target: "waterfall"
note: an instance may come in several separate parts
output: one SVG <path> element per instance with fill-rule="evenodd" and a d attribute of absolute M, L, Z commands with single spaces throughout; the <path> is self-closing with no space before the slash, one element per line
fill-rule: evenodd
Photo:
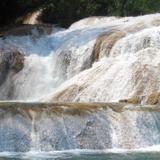
<path fill-rule="evenodd" d="M 116 102 L 121 99 L 134 97 L 137 96 L 143 96 L 147 97 L 154 92 L 159 92 L 159 69 L 160 65 L 159 56 L 159 36 L 160 30 L 159 26 L 150 25 L 142 24 L 138 28 L 139 21 L 139 17 L 134 19 L 134 25 L 130 22 L 124 22 L 128 24 L 126 24 L 119 26 L 119 30 L 113 30 L 109 33 L 107 32 L 100 36 L 95 45 L 94 52 L 92 53 L 96 54 L 96 59 L 98 59 L 98 62 L 94 63 L 91 68 L 80 73 L 75 76 L 64 83 L 53 92 L 53 94 L 50 94 L 48 100 L 51 101 L 59 101 L 90 102 L 96 101 L 103 102 Z M 147 17 L 143 16 L 140 20 Z M 131 23 L 133 26 L 128 27 Z M 149 18 L 153 18 L 152 16 Z"/>
<path fill-rule="evenodd" d="M 108 17 L 93 17 L 82 20 L 73 24 L 70 28 L 65 30 L 53 27 L 51 33 L 42 35 L 36 29 L 32 29 L 30 34 L 20 36 L 10 33 L 0 39 L 1 49 L 2 53 L 9 49 L 10 52 L 17 51 L 24 55 L 24 67 L 18 72 L 13 74 L 7 73 L 5 82 L 1 86 L 0 97 L 4 100 L 18 100 L 37 101 L 46 99 L 45 101 L 51 100 L 64 101 L 63 96 L 69 101 L 118 101 L 119 99 L 128 98 L 137 95 L 143 96 L 141 95 L 151 94 L 151 92 L 159 90 L 158 86 L 159 86 L 157 74 L 159 65 L 157 56 L 159 51 L 159 26 L 159 14 L 151 15 L 137 17 L 128 17 L 124 18 Z M 154 77 L 155 82 L 151 87 L 152 80 L 147 78 L 149 76 Z M 157 60 L 154 64 L 149 60 L 151 56 L 153 56 L 152 60 Z M 147 85 L 149 87 L 144 87 L 143 80 Z M 65 94 L 65 91 L 70 92 Z M 57 93 L 61 95 L 61 98 Z M 148 69 L 143 68 L 148 67 Z"/>
<path fill-rule="evenodd" d="M 0 151 L 13 152 L 46 151 L 81 149 L 96 149 L 100 150 L 117 148 L 126 149 L 134 149 L 155 146 L 160 144 L 159 124 L 160 114 L 159 104 L 160 100 L 160 26 L 160 14 L 154 14 L 145 16 L 120 18 L 114 17 L 89 17 L 74 23 L 67 29 L 54 26 L 32 26 L 24 33 L 22 28 L 6 32 L 0 39 L 0 101 L 0 141 Z"/>
<path fill-rule="evenodd" d="M 158 123 L 160 116 L 160 108 L 151 106 L 135 106 L 126 104 L 112 103 L 74 103 L 28 103 L 6 102 L 1 102 L 0 105 L 0 151 L 20 152 L 35 151 L 50 151 L 59 150 L 82 149 L 109 149 L 113 148 L 130 149 L 136 149 L 160 144 L 160 136 L 159 132 L 160 128 Z M 116 109 L 121 106 L 121 109 Z"/>
<path fill-rule="evenodd" d="M 5 38 L 1 40 L 1 44 L 2 48 L 8 48 L 13 50 L 15 48 L 21 52 L 25 55 L 24 68 L 19 72 L 12 77 L 9 81 L 12 83 L 13 93 L 10 97 L 5 97 L 2 99 L 31 100 L 37 100 L 46 95 L 46 94 L 51 92 L 64 81 L 72 77 L 85 69 L 90 68 L 94 60 L 92 53 L 96 37 L 101 33 L 110 29 L 91 29 L 79 30 L 75 30 L 70 30 L 62 31 L 41 37 L 32 36 L 10 36 Z M 3 85 L 2 88 L 6 88 L 3 90 L 11 90 L 5 85 Z"/>

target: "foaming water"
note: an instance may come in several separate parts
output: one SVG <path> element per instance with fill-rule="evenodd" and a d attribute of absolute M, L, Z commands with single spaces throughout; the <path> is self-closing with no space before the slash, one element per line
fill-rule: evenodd
<path fill-rule="evenodd" d="M 116 149 L 118 150 L 72 150 L 64 151 L 46 152 L 37 152 L 19 153 L 8 153 L 6 152 L 0 153 L 0 159 L 7 160 L 48 160 L 52 159 L 53 160 L 82 160 L 80 159 L 87 160 L 123 160 L 142 160 L 148 158 L 146 159 L 158 160 L 160 155 L 159 150 L 158 151 L 146 150 L 140 151 L 142 150 L 120 150 Z"/>
<path fill-rule="evenodd" d="M 0 51 L 4 53 L 0 62 L 0 74 L 5 76 L 1 78 L 0 91 L 0 99 L 5 101 L 0 101 L 0 159 L 6 160 L 10 159 L 19 160 L 27 159 L 48 160 L 48 159 L 71 160 L 83 159 L 84 160 L 104 160 L 108 159 L 121 160 L 126 160 L 130 159 L 141 160 L 148 158 L 154 160 L 159 159 L 160 155 L 160 127 L 159 123 L 160 117 L 160 109 L 159 105 L 146 105 L 122 103 L 103 103 L 106 102 L 116 102 L 122 99 L 137 96 L 145 98 L 153 92 L 158 92 L 160 89 L 160 56 L 160 38 L 160 14 L 146 16 L 118 18 L 114 17 L 94 17 L 85 19 L 75 23 L 68 29 L 55 29 L 49 34 L 40 34 L 35 29 L 31 35 L 15 36 L 9 35 L 0 39 Z M 18 52 L 14 58 L 8 51 Z"/>
<path fill-rule="evenodd" d="M 53 28 L 53 30 L 50 34 L 42 35 L 34 29 L 31 35 L 23 36 L 8 36 L 0 39 L 0 44 L 3 51 L 9 49 L 20 51 L 24 56 L 24 66 L 22 70 L 15 74 L 8 72 L 5 80 L 1 87 L 0 97 L 4 100 L 21 100 L 38 101 L 42 99 L 46 101 L 51 100 L 65 101 L 64 96 L 69 101 L 117 101 L 122 98 L 127 98 L 136 95 L 146 95 L 156 90 L 159 90 L 159 79 L 154 73 L 158 74 L 159 60 L 158 62 L 159 44 L 159 14 L 136 17 L 115 18 L 117 17 L 93 17 L 85 19 L 75 23 L 68 29 L 64 30 Z M 156 81 L 151 84 L 152 79 L 145 78 L 151 75 Z M 146 66 L 148 67 L 145 74 L 141 74 Z M 52 98 L 42 98 L 49 94 L 50 93 Z M 148 88 L 144 88 L 144 83 L 147 83 Z M 152 64 L 153 60 L 157 60 L 155 64 Z"/>
<path fill-rule="evenodd" d="M 3 84 L 2 89 L 6 92 L 12 88 L 13 91 L 11 97 L 3 97 L 3 99 L 32 100 L 37 100 L 39 99 L 48 93 L 52 91 L 63 82 L 78 73 L 86 69 L 91 67 L 91 66 L 94 61 L 92 54 L 94 44 L 96 39 L 99 34 L 105 31 L 109 31 L 111 29 L 105 28 L 98 29 L 94 28 L 96 29 L 72 30 L 61 31 L 52 34 L 40 37 L 32 36 L 22 36 L 20 37 L 10 36 L 3 40 L 1 40 L 1 47 L 14 48 L 21 51 L 25 55 L 24 68 L 18 73 L 14 77 L 8 78 L 8 84 Z"/>
<path fill-rule="evenodd" d="M 159 56 L 159 37 L 160 27 L 151 27 L 153 28 L 143 30 L 133 34 L 129 34 L 122 38 L 118 40 L 111 50 L 109 56 L 101 59 L 96 63 L 89 69 L 77 75 L 68 81 L 64 83 L 50 96 L 49 100 L 64 101 L 75 101 L 86 102 L 91 101 L 110 102 L 108 101 L 115 102 L 121 99 L 128 98 L 138 96 L 147 96 L 154 92 L 159 91 L 159 87 L 160 81 L 159 76 L 159 69 L 160 65 Z M 69 96 L 72 94 L 73 96 Z"/>

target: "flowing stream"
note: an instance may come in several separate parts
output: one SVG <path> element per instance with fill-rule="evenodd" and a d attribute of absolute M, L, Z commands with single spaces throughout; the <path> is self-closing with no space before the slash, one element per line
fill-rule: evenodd
<path fill-rule="evenodd" d="M 60 28 L 55 26 L 34 26 L 24 30 L 15 29 L 10 32 L 6 32 L 0 39 L 0 143 L 0 158 L 9 159 L 13 157 L 19 159 L 34 159 L 34 157 L 41 159 L 93 159 L 97 156 L 100 160 L 110 156 L 110 159 L 117 159 L 121 156 L 122 159 L 127 159 L 127 156 L 145 158 L 144 155 L 151 156 L 153 159 L 159 157 L 160 133 L 160 109 L 158 104 L 150 105 L 146 105 L 147 98 L 153 93 L 159 93 L 160 87 L 160 14 L 154 14 L 145 16 L 120 18 L 112 17 L 92 17 L 84 19 L 74 23 L 67 29 Z M 135 97 L 140 97 L 139 103 L 122 103 L 118 101 L 132 98 L 132 102 L 134 101 Z"/>

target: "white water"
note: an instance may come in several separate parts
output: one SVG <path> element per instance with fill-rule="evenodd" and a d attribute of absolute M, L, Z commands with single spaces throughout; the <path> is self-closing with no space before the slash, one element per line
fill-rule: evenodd
<path fill-rule="evenodd" d="M 11 99 L 22 100 L 36 100 L 40 98 L 53 91 L 56 87 L 67 79 L 73 76 L 83 70 L 90 67 L 92 63 L 92 52 L 95 41 L 95 39 L 99 34 L 105 30 L 96 30 L 91 31 L 89 30 L 71 30 L 54 33 L 48 36 L 37 38 L 31 36 L 17 37 L 8 37 L 4 40 L 1 41 L 1 47 L 8 46 L 19 50 L 26 55 L 25 58 L 24 66 L 23 70 L 18 73 L 19 74 L 14 75 L 10 81 L 14 87 L 14 92 Z M 10 90 L 9 86 L 3 85 L 1 90 L 6 90 L 4 91 Z M 6 97 L 2 99 L 8 99 Z"/>
<path fill-rule="evenodd" d="M 91 155 L 92 158 L 97 157 L 99 156 L 96 155 L 103 155 L 101 158 L 100 156 L 100 158 L 104 159 L 104 155 L 106 154 L 106 156 L 105 158 L 108 158 L 108 154 L 117 154 L 117 157 L 112 157 L 118 159 L 118 155 L 123 155 L 131 153 L 133 155 L 131 156 L 128 155 L 128 158 L 131 158 L 135 154 L 138 153 L 138 154 L 143 153 L 149 153 L 155 154 L 159 152 L 160 151 L 158 147 L 160 146 L 155 146 L 155 148 L 143 148 L 135 150 L 133 148 L 132 150 L 118 149 L 100 150 L 78 150 L 80 149 L 72 150 L 61 151 L 47 152 L 27 152 L 27 153 L 3 152 L 0 153 L 0 157 L 11 159 L 13 158 L 24 159 L 31 159 L 35 160 L 44 159 L 44 160 L 49 159 L 67 159 L 74 159 L 71 157 L 80 158 L 82 154 L 84 159 L 85 158 L 84 155 L 86 155 L 86 159 L 87 159 L 87 155 Z M 137 156 L 136 158 L 138 159 L 139 157 Z M 154 156 L 153 158 L 155 159 Z M 158 149 L 155 149 L 156 148 Z"/>
<path fill-rule="evenodd" d="M 0 87 L 0 100 L 31 101 L 52 101 L 93 102 L 97 101 L 101 102 L 118 101 L 121 99 L 137 96 L 148 96 L 153 92 L 160 91 L 160 14 L 137 17 L 116 18 L 114 17 L 99 17 L 88 18 L 75 23 L 68 29 L 55 32 L 54 31 L 49 35 L 40 36 L 34 31 L 33 35 L 27 36 L 10 36 L 0 39 L 0 48 L 11 50 L 18 50 L 25 55 L 24 67 L 20 72 L 13 74 L 11 70 L 7 75 L 7 77 Z M 17 108 L 16 112 L 5 110 L 1 111 L 2 116 L 0 138 L 2 139 L 6 136 L 5 142 L 3 140 L 1 150 L 20 150 L 22 144 L 24 151 L 32 150 L 29 153 L 23 154 L 24 158 L 49 156 L 60 154 L 65 152 L 56 152 L 44 153 L 40 151 L 50 151 L 55 149 L 76 148 L 76 143 L 79 148 L 94 148 L 96 143 L 98 148 L 113 148 L 108 150 L 95 151 L 89 150 L 79 150 L 65 151 L 76 154 L 93 152 L 110 153 L 145 152 L 159 152 L 159 114 L 155 112 L 153 113 L 148 112 L 144 113 L 136 111 L 131 111 L 119 113 L 109 110 L 94 113 L 85 117 L 78 115 L 68 115 L 64 113 L 60 115 L 56 114 L 53 117 L 46 108 L 42 111 L 33 113 L 31 110 L 29 115 L 21 109 Z M 103 44 L 100 49 L 100 58 L 96 59 L 93 51 L 96 41 L 101 34 L 107 34 L 107 36 L 102 40 Z M 17 155 L 13 153 L 0 153 L 0 157 L 4 156 L 8 157 Z M 19 144 L 16 145 L 9 145 L 12 139 Z M 17 141 L 15 139 L 13 135 L 16 135 Z M 8 145 L 4 147 L 3 142 Z"/>
<path fill-rule="evenodd" d="M 93 101 L 117 101 L 120 99 L 132 97 L 136 95 L 148 95 L 155 91 L 159 90 L 160 79 L 159 74 L 160 63 L 159 56 L 160 49 L 159 40 L 160 30 L 159 23 L 160 17 L 159 13 L 154 15 L 150 15 L 138 17 L 127 17 L 123 18 L 109 17 L 93 17 L 85 19 L 75 23 L 68 29 L 63 31 L 55 32 L 49 35 L 36 36 L 35 32 L 32 36 L 10 36 L 0 40 L 0 44 L 1 48 L 15 48 L 25 54 L 24 68 L 18 73 L 7 78 L 5 82 L 1 87 L 0 95 L 2 100 L 15 100 L 36 101 L 42 99 L 52 101 L 80 101 L 84 102 Z M 93 53 L 94 45 L 99 35 L 115 33 L 118 37 L 122 32 L 126 33 L 115 42 L 109 53 L 109 57 L 105 57 L 105 50 L 110 42 L 104 42 L 106 43 L 101 50 L 103 53 L 102 59 L 99 59 L 99 62 L 94 63 L 95 61 Z M 12 89 L 12 94 L 9 98 L 7 94 Z"/>
<path fill-rule="evenodd" d="M 156 21 L 153 16 L 134 18 L 128 22 L 128 26 L 133 25 L 130 29 L 132 28 L 132 32 L 128 31 L 128 28 L 126 22 L 124 25 L 120 25 L 119 28 L 123 27 L 122 31 L 126 31 L 128 33 L 117 41 L 112 48 L 109 54 L 109 57 L 105 57 L 101 59 L 96 63 L 89 69 L 77 75 L 68 81 L 63 84 L 50 96 L 49 100 L 54 101 L 81 101 L 79 102 L 98 101 L 104 102 L 113 101 L 117 101 L 121 99 L 133 97 L 138 96 L 147 96 L 154 92 L 159 91 L 160 81 L 160 56 L 160 37 L 159 39 L 160 31 L 160 27 L 152 25 L 148 21 L 147 25 L 143 24 L 145 26 L 139 30 L 133 31 L 139 22 L 143 23 L 144 19 L 148 18 L 151 22 L 154 18 L 154 21 Z M 70 97 L 70 94 L 75 95 Z M 116 33 L 120 35 L 120 32 Z M 106 46 L 108 45 L 106 40 Z"/>

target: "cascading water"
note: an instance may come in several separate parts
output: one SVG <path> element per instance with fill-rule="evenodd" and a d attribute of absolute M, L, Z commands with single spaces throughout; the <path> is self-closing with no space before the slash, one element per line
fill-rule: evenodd
<path fill-rule="evenodd" d="M 104 57 L 105 55 L 96 63 L 90 69 L 78 74 L 74 77 L 60 86 L 53 94 L 50 100 L 61 101 L 78 101 L 82 102 L 95 101 L 99 101 L 103 102 L 110 101 L 117 101 L 121 99 L 128 98 L 136 96 L 147 96 L 154 92 L 159 91 L 159 78 L 158 74 L 159 70 L 159 36 L 160 28 L 150 25 L 137 30 L 137 23 L 128 29 L 127 24 L 125 29 L 126 33 L 122 33 L 124 29 L 124 27 L 121 33 L 120 31 L 111 33 L 111 35 L 108 35 L 102 39 L 101 40 L 102 47 L 97 54 L 101 54 L 102 52 L 106 51 L 107 57 Z M 107 50 L 111 50 L 108 54 Z M 70 94 L 75 95 L 70 97 Z M 104 40 L 105 44 L 102 44 Z M 108 49 L 111 46 L 113 48 Z M 119 34 L 115 35 L 112 34 Z"/>
<path fill-rule="evenodd" d="M 144 21 L 146 17 L 128 18 L 124 18 L 118 19 L 113 17 L 109 18 L 94 18 L 86 19 L 74 24 L 67 30 L 57 32 L 57 30 L 54 26 L 52 34 L 41 36 L 34 28 L 31 35 L 25 36 L 15 36 L 9 35 L 0 40 L 1 48 L 4 50 L 8 49 L 13 50 L 17 50 L 25 55 L 24 66 L 22 70 L 7 79 L 11 85 L 2 85 L 2 90 L 7 93 L 12 87 L 12 93 L 9 97 L 1 96 L 3 100 L 30 100 L 35 101 L 45 96 L 49 93 L 51 93 L 62 83 L 66 80 L 78 74 L 82 71 L 89 68 L 94 71 L 94 64 L 92 68 L 92 65 L 97 59 L 95 54 L 99 54 L 94 51 L 94 44 L 96 43 L 96 39 L 102 34 L 108 35 L 106 37 L 110 36 L 112 40 L 108 41 L 100 53 L 104 52 L 105 49 L 110 48 L 108 43 L 112 43 L 113 47 L 110 51 L 109 56 L 106 60 L 108 62 L 100 62 L 105 73 L 99 72 L 94 74 L 108 74 L 110 81 L 112 76 L 109 74 L 115 74 L 120 71 L 120 65 L 113 61 L 122 62 L 121 65 L 125 64 L 125 59 L 132 57 L 128 53 L 126 58 L 125 57 L 119 58 L 119 53 L 124 51 L 127 45 L 123 45 L 123 41 L 127 40 L 133 36 L 135 41 L 135 49 L 137 46 L 137 51 L 133 49 L 132 52 L 136 54 L 139 50 L 150 48 L 149 43 L 147 47 L 147 41 L 146 37 L 148 32 L 145 33 L 145 28 L 149 28 L 150 32 L 156 29 L 158 33 L 158 27 L 152 28 L 158 24 L 159 14 L 153 15 L 147 17 L 149 19 L 147 25 Z M 93 99 L 92 101 L 116 101 L 120 98 L 128 97 L 129 90 L 123 95 L 121 90 L 110 93 L 105 93 L 97 92 L 101 99 L 94 95 L 90 94 L 91 98 L 85 98 L 86 101 Z M 151 43 L 153 49 L 157 49 L 156 40 L 158 45 L 158 39 L 153 36 L 159 34 L 153 33 L 151 39 Z M 126 37 L 124 34 L 114 38 L 113 34 L 118 35 L 123 31 L 125 31 Z M 119 88 L 120 84 L 119 83 L 124 81 L 118 79 L 119 82 L 115 81 L 115 83 L 119 86 L 114 88 Z M 141 36 L 141 31 L 143 29 L 141 41 L 137 42 L 138 36 Z M 109 91 L 113 89 L 114 83 L 112 87 L 106 83 Z M 114 40 L 120 38 L 120 46 L 115 46 L 119 44 Z M 109 71 L 113 68 L 117 66 L 117 71 Z M 102 89 L 102 92 L 105 92 L 105 87 L 98 86 Z M 115 61 L 112 57 L 112 52 L 114 55 L 118 54 L 115 58 Z M 100 79 L 106 77 L 100 75 L 96 78 Z M 146 46 L 143 47 L 143 39 L 146 42 L 144 42 Z M 117 95 L 113 93 L 120 93 L 121 97 Z M 105 68 L 104 63 L 108 69 L 108 73 Z M 102 94 L 106 97 L 105 99 L 100 95 Z M 92 87 L 91 90 L 87 93 L 93 92 Z M 90 74 L 86 73 L 85 77 Z M 128 62 L 128 66 L 132 64 Z M 98 87 L 94 85 L 96 90 Z M 81 86 L 78 88 L 86 88 Z M 129 43 L 127 48 L 130 48 Z M 84 83 L 79 80 L 79 83 Z M 99 84 L 101 81 L 97 80 Z M 88 85 L 91 87 L 92 83 Z"/>
<path fill-rule="evenodd" d="M 50 33 L 41 34 L 35 29 L 32 30 L 30 35 L 14 35 L 8 34 L 0 39 L 0 99 L 13 102 L 0 102 L 0 151 L 17 152 L 67 150 L 76 149 L 113 149 L 117 148 L 126 149 L 136 149 L 158 145 L 160 144 L 159 124 L 160 112 L 159 106 L 142 105 L 146 102 L 149 95 L 159 92 L 160 80 L 159 74 L 160 66 L 159 53 L 160 55 L 160 14 L 146 16 L 121 18 L 111 17 L 93 17 L 82 20 L 73 24 L 70 28 L 66 30 L 54 27 Z M 133 97 L 141 97 L 139 101 L 133 104 L 121 103 L 116 103 L 122 99 L 127 99 Z M 105 103 L 107 102 L 117 102 L 115 103 Z"/>
<path fill-rule="evenodd" d="M 25 55 L 24 68 L 12 78 L 12 86 L 14 89 L 11 99 L 18 100 L 36 100 L 42 97 L 51 92 L 60 84 L 71 77 L 85 69 L 90 68 L 94 60 L 92 56 L 93 47 L 95 42 L 96 37 L 101 33 L 110 29 L 98 29 L 94 29 L 74 30 L 68 30 L 59 32 L 46 36 L 38 38 L 37 40 L 35 36 L 28 36 L 18 37 L 8 36 L 5 40 L 1 40 L 1 44 L 2 48 L 10 46 L 19 50 Z M 6 92 L 8 89 L 4 84 L 2 88 L 6 88 Z M 6 97 L 2 99 L 10 99 L 10 98 Z"/>
<path fill-rule="evenodd" d="M 50 103 L 34 103 L 0 102 L 0 112 L 1 116 L 0 121 L 0 151 L 20 152 L 35 151 L 52 151 L 59 150 L 82 149 L 98 149 L 96 150 L 116 148 L 127 149 L 136 149 L 160 144 L 159 124 L 158 123 L 160 116 L 160 108 L 151 106 L 137 106 L 120 103 L 87 103 L 83 104 L 71 103 L 56 103 L 58 104 Z"/>

